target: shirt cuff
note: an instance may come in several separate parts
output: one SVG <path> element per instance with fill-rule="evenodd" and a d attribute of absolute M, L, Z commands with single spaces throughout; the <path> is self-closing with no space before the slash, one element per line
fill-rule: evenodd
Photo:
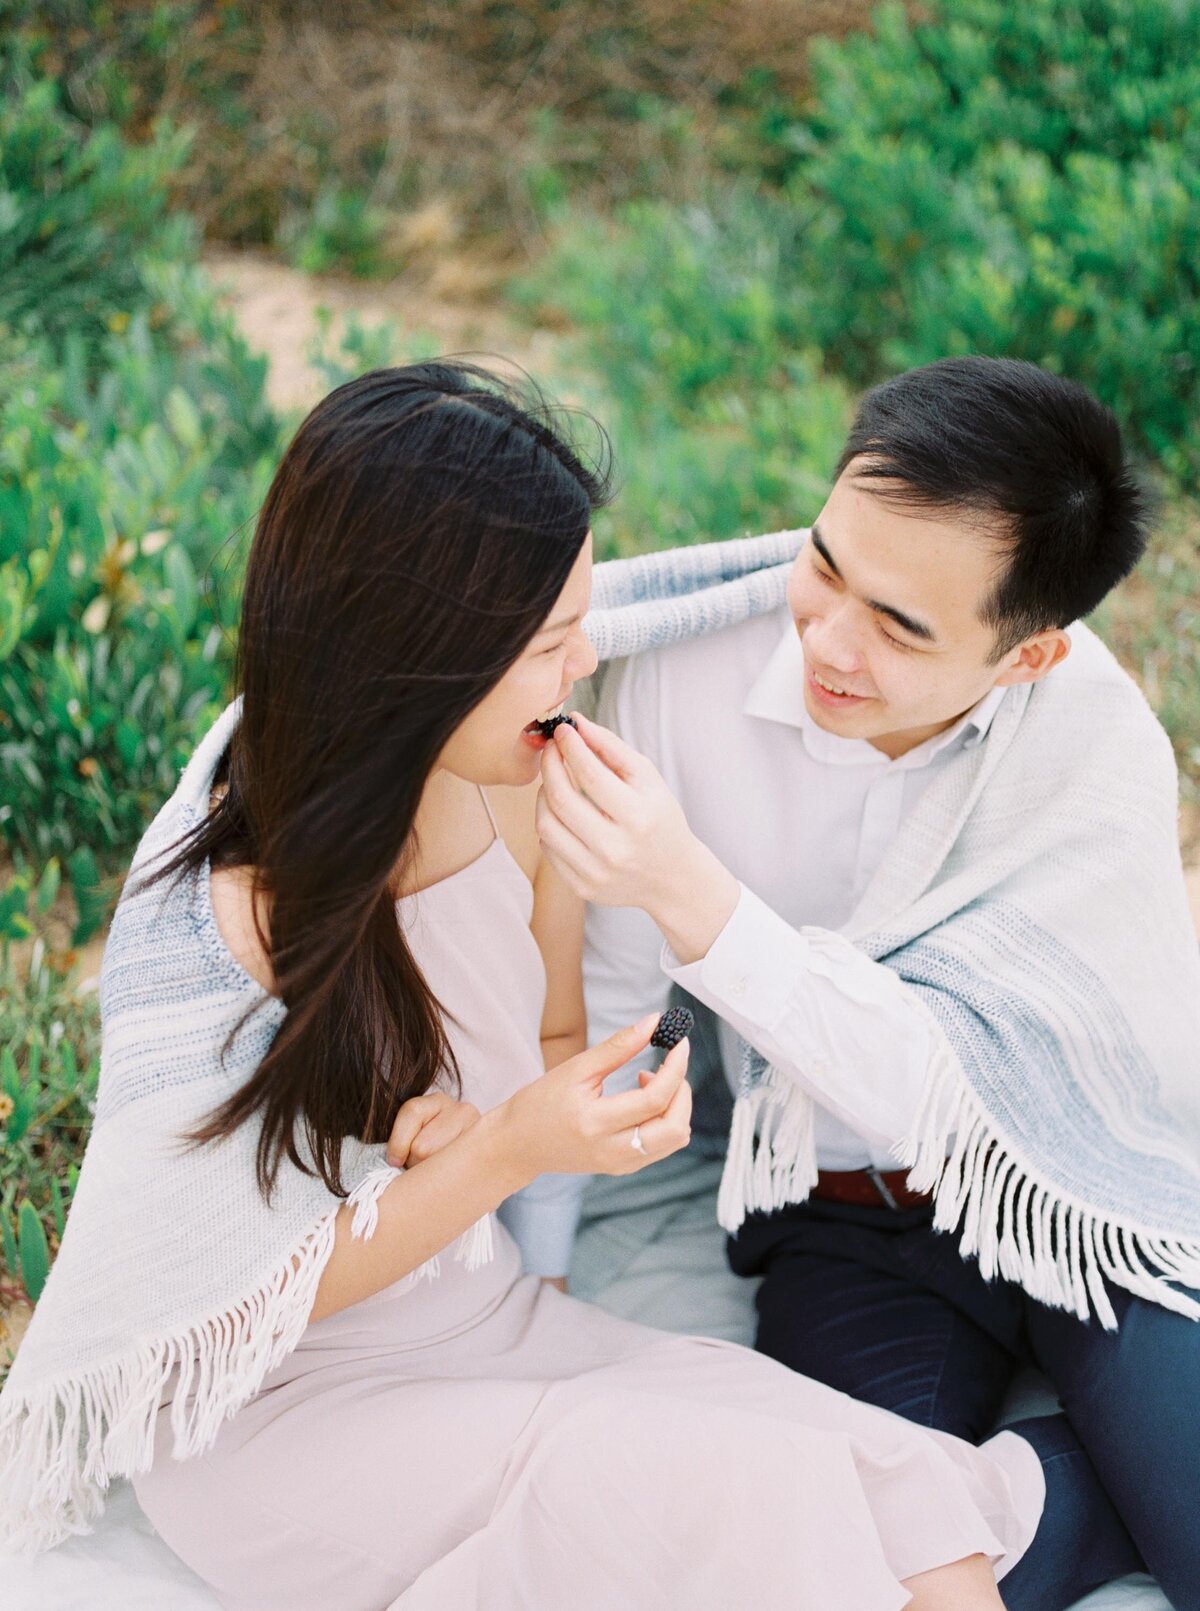
<path fill-rule="evenodd" d="M 665 974 L 684 989 L 711 1004 L 724 1003 L 739 1017 L 772 1034 L 787 1010 L 798 979 L 811 964 L 813 950 L 808 939 L 789 924 L 743 884 L 732 915 L 703 958 L 685 965 L 665 942 L 659 962 Z"/>

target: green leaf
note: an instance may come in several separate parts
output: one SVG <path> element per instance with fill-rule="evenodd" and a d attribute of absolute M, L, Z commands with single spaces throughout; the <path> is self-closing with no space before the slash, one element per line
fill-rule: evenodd
<path fill-rule="evenodd" d="M 0 1215 L 0 1248 L 2 1248 L 5 1266 L 13 1279 L 18 1278 L 20 1267 L 19 1254 L 16 1240 L 11 1223 L 11 1204 L 6 1202 Z"/>
<path fill-rule="evenodd" d="M 177 386 L 172 388 L 165 400 L 165 412 L 172 431 L 179 442 L 188 449 L 194 450 L 200 446 L 202 438 L 202 422 L 194 403 L 187 393 Z"/>
<path fill-rule="evenodd" d="M 8 1145 L 13 1145 L 23 1139 L 36 1112 L 40 1088 L 36 1086 L 23 1085 L 13 1099 L 14 1104 L 13 1109 L 6 1122 L 6 1141 Z"/>
<path fill-rule="evenodd" d="M 56 1231 L 60 1242 L 65 1230 L 65 1209 L 61 1189 L 57 1177 L 51 1175 L 49 1185 L 52 1208 Z"/>
<path fill-rule="evenodd" d="M 0 567 L 0 661 L 4 660 L 13 652 L 21 638 L 26 612 L 27 582 L 17 567 L 14 559 Z"/>
<path fill-rule="evenodd" d="M 137 726 L 128 720 L 123 719 L 117 723 L 115 731 L 115 741 L 118 753 L 125 767 L 131 770 L 137 765 L 143 742 L 141 733 Z"/>
<path fill-rule="evenodd" d="M 39 916 L 45 916 L 49 911 L 57 895 L 61 881 L 60 865 L 57 858 L 52 858 L 47 864 L 38 883 L 35 901 L 35 908 Z"/>
<path fill-rule="evenodd" d="M 67 869 L 76 903 L 78 919 L 72 938 L 72 945 L 77 946 L 83 944 L 100 928 L 105 918 L 107 906 L 95 857 L 89 846 L 80 846 L 67 859 Z"/>
<path fill-rule="evenodd" d="M 14 1055 L 10 1048 L 5 1048 L 0 1054 L 0 1084 L 5 1092 L 15 1103 L 21 1092 L 21 1082 Z"/>
<path fill-rule="evenodd" d="M 196 619 L 199 601 L 199 594 L 195 570 L 185 550 L 176 543 L 166 553 L 164 568 L 167 580 L 171 590 L 174 607 L 179 623 L 181 636 L 186 638 Z"/>
<path fill-rule="evenodd" d="M 26 1198 L 20 1205 L 18 1220 L 18 1242 L 21 1278 L 32 1302 L 36 1303 L 41 1294 L 50 1270 L 50 1258 L 48 1242 L 40 1219 L 32 1204 Z"/>
<path fill-rule="evenodd" d="M 24 940 L 32 937 L 34 933 L 33 926 L 28 917 L 22 912 L 12 912 L 8 914 L 0 934 L 0 938 L 11 940 Z"/>

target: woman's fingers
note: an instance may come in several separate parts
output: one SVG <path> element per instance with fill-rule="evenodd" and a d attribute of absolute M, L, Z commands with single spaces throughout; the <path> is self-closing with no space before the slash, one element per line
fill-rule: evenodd
<path fill-rule="evenodd" d="M 478 1111 L 472 1104 L 460 1102 L 444 1091 L 430 1091 L 408 1100 L 400 1107 L 389 1136 L 386 1154 L 388 1164 L 396 1168 L 405 1167 L 445 1145 L 478 1119 Z M 432 1128 L 432 1135 L 423 1134 Z"/>
<path fill-rule="evenodd" d="M 559 1066 L 563 1071 L 569 1067 L 575 1077 L 598 1092 L 605 1078 L 646 1048 L 658 1022 L 659 1014 L 653 1013 L 634 1024 L 621 1030 Z"/>
<path fill-rule="evenodd" d="M 627 1130 L 664 1115 L 686 1078 L 690 1046 L 685 1038 L 669 1052 L 660 1067 L 640 1090 L 627 1092 L 604 1098 L 600 1108 L 601 1122 L 611 1132 Z"/>
<path fill-rule="evenodd" d="M 686 1080 L 680 1085 L 664 1113 L 659 1117 L 648 1120 L 639 1126 L 639 1136 L 651 1160 L 670 1155 L 688 1144 L 691 1134 L 692 1090 Z M 632 1134 L 630 1140 L 632 1151 Z"/>
<path fill-rule="evenodd" d="M 456 1140 L 476 1123 L 480 1117 L 478 1109 L 469 1102 L 453 1101 L 419 1130 L 410 1147 L 407 1161 L 410 1166 L 431 1157 Z"/>

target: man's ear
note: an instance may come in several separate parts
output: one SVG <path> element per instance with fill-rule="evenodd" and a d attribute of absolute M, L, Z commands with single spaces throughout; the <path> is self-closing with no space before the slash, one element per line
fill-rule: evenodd
<path fill-rule="evenodd" d="M 1071 648 L 1071 640 L 1065 629 L 1050 629 L 1028 639 L 1005 657 L 1001 674 L 997 677 L 994 686 L 1008 686 L 1039 681 L 1066 658 Z"/>

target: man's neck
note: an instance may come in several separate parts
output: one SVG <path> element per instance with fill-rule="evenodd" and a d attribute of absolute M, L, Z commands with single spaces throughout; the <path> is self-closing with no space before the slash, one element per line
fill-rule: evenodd
<path fill-rule="evenodd" d="M 967 711 L 963 711 L 945 721 L 935 724 L 877 736 L 867 741 L 890 760 L 896 760 L 933 738 L 946 731 L 960 721 Z"/>

